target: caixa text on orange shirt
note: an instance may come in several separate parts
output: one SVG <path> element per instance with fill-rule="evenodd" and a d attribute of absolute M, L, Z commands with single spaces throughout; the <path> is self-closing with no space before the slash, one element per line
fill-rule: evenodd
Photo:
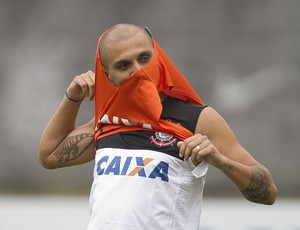
<path fill-rule="evenodd" d="M 98 131 L 101 124 L 109 124 L 122 125 L 131 126 L 135 126 L 147 129 L 152 129 L 152 128 L 151 124 L 144 124 L 133 121 L 131 121 L 127 119 L 118 117 L 118 116 L 110 116 L 106 114 L 104 114 L 101 119 L 99 119 L 96 126 L 95 131 Z"/>

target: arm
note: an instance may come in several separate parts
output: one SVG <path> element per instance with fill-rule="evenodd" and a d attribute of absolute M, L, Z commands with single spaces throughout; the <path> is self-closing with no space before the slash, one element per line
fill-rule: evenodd
<path fill-rule="evenodd" d="M 185 157 L 186 161 L 190 156 L 194 164 L 198 165 L 202 160 L 214 166 L 223 172 L 236 186 L 241 192 L 245 198 L 253 202 L 268 204 L 272 204 L 275 202 L 277 190 L 270 173 L 266 168 L 255 160 L 238 142 L 233 132 L 225 121 L 216 111 L 209 107 L 204 109 L 199 117 L 195 132 L 195 135 L 179 143 L 180 151 L 180 155 Z"/>
<path fill-rule="evenodd" d="M 39 148 L 39 162 L 46 168 L 55 168 L 80 164 L 90 161 L 94 158 L 95 151 L 93 142 L 94 128 L 94 118 L 88 123 L 82 126 L 75 128 L 75 122 L 81 103 L 72 101 L 65 96 L 59 106 L 57 110 L 47 125 L 41 137 Z M 92 100 L 94 96 L 94 74 L 91 70 L 86 73 L 75 77 L 67 89 L 68 96 L 79 101 L 87 97 L 88 97 Z"/>

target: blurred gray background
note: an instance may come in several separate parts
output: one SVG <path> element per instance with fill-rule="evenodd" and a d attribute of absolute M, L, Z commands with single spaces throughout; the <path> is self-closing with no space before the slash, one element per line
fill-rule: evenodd
<path fill-rule="evenodd" d="M 0 194 L 88 194 L 92 180 L 93 163 L 75 167 L 52 170 L 46 170 L 39 165 L 37 156 L 39 140 L 42 132 L 64 95 L 66 89 L 73 77 L 94 68 L 95 49 L 98 38 L 105 29 L 119 22 L 129 22 L 148 26 L 157 40 L 206 103 L 220 112 L 234 131 L 241 144 L 259 161 L 270 169 L 278 188 L 280 197 L 299 197 L 300 150 L 300 66 L 300 0 L 251 0 L 193 0 L 189 1 L 169 0 L 153 0 L 149 1 L 131 0 L 53 0 L 49 1 L 33 0 L 20 1 L 0 0 L 0 109 Z M 216 169 L 210 167 L 204 196 L 240 196 L 240 194 L 228 179 Z M 79 114 L 78 125 L 83 124 L 93 117 L 93 102 L 85 101 Z"/>

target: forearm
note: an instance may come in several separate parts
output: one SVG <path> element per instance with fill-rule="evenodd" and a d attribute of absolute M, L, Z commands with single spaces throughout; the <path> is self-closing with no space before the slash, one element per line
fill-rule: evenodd
<path fill-rule="evenodd" d="M 93 101 L 94 93 L 95 74 L 91 71 L 87 71 L 87 72 L 77 76 L 74 78 L 67 89 L 67 92 L 57 110 L 49 122 L 44 131 L 41 138 L 39 148 L 39 162 L 46 168 L 54 168 L 79 164 L 84 163 L 93 159 L 95 153 L 93 140 L 94 128 L 94 118 L 88 123 L 80 127 L 76 128 L 75 127 L 76 118 L 82 101 L 86 97 Z"/>
<path fill-rule="evenodd" d="M 246 199 L 253 202 L 265 204 L 273 204 L 276 198 L 277 190 L 275 186 L 271 175 L 266 168 L 260 165 L 256 165 L 250 166 L 228 159 L 224 165 L 220 168 L 230 179 L 237 187 L 241 192 Z"/>
<path fill-rule="evenodd" d="M 48 156 L 46 161 L 43 167 L 50 168 L 57 168 L 76 165 L 85 163 L 90 161 L 94 159 L 95 151 L 93 136 L 94 137 L 92 130 L 86 130 L 83 126 L 76 129 L 67 136 L 52 153 Z"/>
<path fill-rule="evenodd" d="M 43 133 L 40 141 L 39 152 L 40 158 L 44 158 L 49 156 L 67 136 L 69 134 L 75 129 L 75 125 L 76 119 L 81 103 L 76 103 L 71 101 L 65 97 L 64 97 L 60 105 L 55 113 L 47 125 Z"/>

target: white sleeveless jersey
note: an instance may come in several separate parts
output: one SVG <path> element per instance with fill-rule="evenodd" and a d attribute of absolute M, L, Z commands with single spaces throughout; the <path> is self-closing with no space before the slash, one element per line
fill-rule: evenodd
<path fill-rule="evenodd" d="M 94 179 L 90 196 L 90 212 L 91 216 L 88 230 L 191 230 L 195 230 L 199 229 L 199 225 L 202 206 L 202 199 L 203 191 L 207 169 L 207 164 L 203 162 L 194 169 L 190 163 L 177 158 L 157 151 L 147 150 L 139 150 L 111 148 L 103 148 L 96 151 L 94 174 Z"/>

